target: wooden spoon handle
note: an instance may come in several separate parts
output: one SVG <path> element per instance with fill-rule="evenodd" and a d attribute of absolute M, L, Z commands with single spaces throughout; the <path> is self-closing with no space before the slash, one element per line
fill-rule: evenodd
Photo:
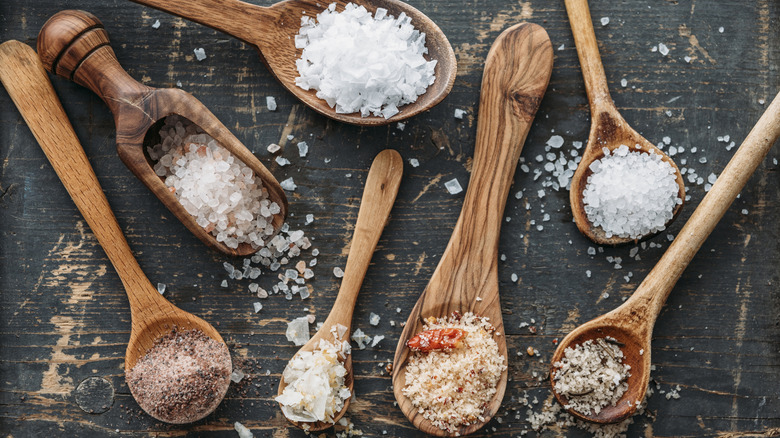
<path fill-rule="evenodd" d="M 44 66 L 50 72 L 66 78 L 90 89 L 101 97 L 116 115 L 118 107 L 132 97 L 147 94 L 153 89 L 137 82 L 121 67 L 110 45 L 108 35 L 99 19 L 89 12 L 74 10 L 65 10 L 54 15 L 42 27 L 37 40 L 37 48 Z"/>
<path fill-rule="evenodd" d="M 338 323 L 350 328 L 352 315 L 357 297 L 374 252 L 387 221 L 398 192 L 403 172 L 403 160 L 397 151 L 388 149 L 381 152 L 376 156 L 369 171 L 359 209 L 358 216 L 339 293 L 324 326 L 326 327 Z"/>
<path fill-rule="evenodd" d="M 230 35 L 255 46 L 258 44 L 258 37 L 265 26 L 261 23 L 268 18 L 267 8 L 236 0 L 130 0 L 136 3 L 157 9 L 195 22 Z M 327 6 L 327 1 L 322 4 Z"/>
<path fill-rule="evenodd" d="M 595 120 L 598 113 L 602 110 L 615 107 L 609 93 L 606 76 L 600 56 L 587 0 L 564 0 L 577 51 L 584 79 L 592 117 Z"/>
<path fill-rule="evenodd" d="M 88 160 L 35 51 L 26 44 L 11 40 L 0 45 L 0 79 L 43 150 L 49 161 L 118 273 L 128 294 L 132 309 L 147 308 L 153 304 L 167 301 L 162 298 L 146 277 L 135 259 L 120 228 Z"/>
<path fill-rule="evenodd" d="M 741 191 L 780 135 L 780 92 L 750 132 L 718 178 L 660 260 L 640 285 L 629 301 L 645 302 L 648 306 L 646 316 L 651 323 L 655 320 L 670 292 L 696 253 Z"/>

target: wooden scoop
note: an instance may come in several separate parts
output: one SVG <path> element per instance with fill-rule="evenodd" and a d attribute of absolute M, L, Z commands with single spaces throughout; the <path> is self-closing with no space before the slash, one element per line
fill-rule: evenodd
<path fill-rule="evenodd" d="M 483 76 L 472 174 L 462 210 L 448 245 L 429 283 L 411 312 L 397 346 L 393 367 L 393 384 L 395 396 L 402 411 L 417 428 L 426 433 L 439 436 L 454 436 L 435 426 L 421 415 L 402 391 L 405 385 L 406 361 L 410 354 L 405 342 L 423 329 L 423 320 L 428 317 L 445 317 L 456 311 L 461 313 L 470 312 L 489 318 L 496 331 L 494 335 L 501 355 L 506 359 L 507 353 L 498 289 L 498 242 L 506 200 L 523 144 L 549 81 L 553 62 L 552 46 L 545 30 L 538 25 L 525 23 L 510 27 L 499 36 L 488 53 Z M 484 421 L 460 428 L 459 435 L 471 434 L 488 422 L 499 408 L 505 391 L 508 374 L 505 369 L 498 384 L 497 393 L 484 412 Z"/>
<path fill-rule="evenodd" d="M 431 108 L 444 99 L 453 86 L 457 71 L 457 64 L 453 49 L 441 29 L 424 14 L 413 7 L 399 0 L 285 0 L 268 7 L 262 7 L 236 0 L 131 0 L 137 3 L 152 7 L 196 22 L 233 36 L 257 48 L 263 61 L 281 84 L 305 104 L 322 115 L 346 123 L 365 126 L 376 126 L 404 120 Z M 303 50 L 295 48 L 295 35 L 299 32 L 303 15 L 314 17 L 335 2 L 340 12 L 349 2 L 364 6 L 372 14 L 379 8 L 386 8 L 389 14 L 398 17 L 402 12 L 412 18 L 412 25 L 418 30 L 426 34 L 426 45 L 429 51 L 427 60 L 438 60 L 435 69 L 435 81 L 415 102 L 399 107 L 399 113 L 387 119 L 375 116 L 361 117 L 360 113 L 339 114 L 324 101 L 316 96 L 316 91 L 303 89 L 295 85 L 295 78 L 299 76 L 295 63 Z"/>
<path fill-rule="evenodd" d="M 625 144 L 633 151 L 657 154 L 675 170 L 680 199 L 685 200 L 685 189 L 682 175 L 673 160 L 630 127 L 617 110 L 609 93 L 589 10 L 587 0 L 565 0 L 566 7 L 585 83 L 591 114 L 591 126 L 588 141 L 581 160 L 571 180 L 570 201 L 573 215 L 576 225 L 583 234 L 597 244 L 606 245 L 615 245 L 632 242 L 636 239 L 613 236 L 609 237 L 601 227 L 596 227 L 588 220 L 583 200 L 583 194 L 588 178 L 592 173 L 589 167 L 591 163 L 604 157 L 603 147 L 611 151 Z M 679 204 L 674 209 L 672 218 L 667 225 L 679 214 L 683 204 Z"/>
<path fill-rule="evenodd" d="M 322 340 L 334 342 L 334 337 L 330 329 L 338 324 L 345 326 L 344 337 L 340 341 L 349 340 L 353 312 L 358 295 L 373 254 L 386 223 L 398 192 L 403 171 L 403 160 L 397 151 L 387 149 L 376 156 L 368 174 L 345 270 L 340 289 L 331 311 L 320 330 L 298 351 L 314 351 Z M 351 354 L 347 354 L 343 364 L 346 369 L 345 384 L 351 393 L 355 392 Z M 323 430 L 334 425 L 324 422 L 304 423 L 291 421 L 294 425 L 310 432 Z M 334 419 L 335 424 L 346 412 L 351 400 L 351 395 Z M 288 383 L 281 378 L 277 394 L 281 395 Z"/>
<path fill-rule="evenodd" d="M 31 47 L 17 41 L 9 41 L 0 45 L 0 79 L 14 102 L 70 195 L 114 267 L 124 286 L 130 303 L 132 324 L 125 360 L 125 373 L 135 366 L 137 360 L 145 355 L 157 339 L 169 333 L 174 327 L 184 330 L 198 329 L 211 338 L 224 344 L 222 337 L 212 326 L 203 320 L 178 308 L 165 299 L 149 281 L 136 261 L 102 190 L 96 176 L 62 107 L 37 55 Z M 230 381 L 226 376 L 223 390 L 219 397 L 223 398 Z"/>
<path fill-rule="evenodd" d="M 581 419 L 598 423 L 612 423 L 621 421 L 632 415 L 637 409 L 636 402 L 644 399 L 650 376 L 651 354 L 651 337 L 655 321 L 670 292 L 693 257 L 737 196 L 780 135 L 780 94 L 778 94 L 732 158 L 704 198 L 663 256 L 629 299 L 619 307 L 576 328 L 561 341 L 552 359 L 553 364 L 563 358 L 566 347 L 572 347 L 591 339 L 609 336 L 623 344 L 624 362 L 631 366 L 628 389 L 615 406 L 607 406 L 596 415 L 584 415 L 569 408 L 569 413 Z M 568 401 L 565 397 L 553 391 L 561 404 L 565 406 Z M 551 371 L 551 383 L 555 369 L 554 364 Z"/>
<path fill-rule="evenodd" d="M 113 113 L 117 130 L 116 139 L 119 156 L 126 165 L 190 231 L 209 246 L 229 255 L 246 256 L 259 250 L 244 242 L 234 249 L 228 247 L 195 222 L 195 218 L 186 211 L 153 169 L 151 161 L 146 151 L 147 147 L 160 143 L 159 129 L 168 115 L 177 114 L 193 122 L 254 171 L 268 191 L 270 200 L 278 204 L 282 210 L 273 219 L 274 229 L 278 232 L 285 220 L 288 209 L 287 199 L 276 179 L 250 151 L 199 101 L 188 93 L 178 89 L 155 89 L 137 82 L 120 66 L 110 45 L 108 35 L 101 22 L 93 15 L 85 11 L 67 10 L 55 14 L 45 23 L 38 36 L 38 52 L 44 65 L 49 72 L 62 76 L 90 89 L 101 97 Z"/>

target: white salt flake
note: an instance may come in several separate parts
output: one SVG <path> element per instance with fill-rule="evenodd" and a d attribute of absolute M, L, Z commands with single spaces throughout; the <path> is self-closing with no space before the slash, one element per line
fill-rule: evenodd
<path fill-rule="evenodd" d="M 157 29 L 161 26 L 161 24 L 160 20 L 156 20 L 151 26 L 152 28 Z"/>
<path fill-rule="evenodd" d="M 198 61 L 202 61 L 207 58 L 205 51 L 203 48 L 196 48 L 195 50 L 194 48 L 194 53 Z"/>
<path fill-rule="evenodd" d="M 467 112 L 465 110 L 459 109 L 455 109 L 454 112 L 454 118 L 462 120 Z"/>
<path fill-rule="evenodd" d="M 418 160 L 419 159 L 414 158 L 410 158 L 409 161 L 410 165 L 414 168 L 418 167 L 420 164 Z"/>
<path fill-rule="evenodd" d="M 292 177 L 291 177 L 284 180 L 280 183 L 281 188 L 284 190 L 291 191 L 295 191 L 297 187 Z"/>
<path fill-rule="evenodd" d="M 460 184 L 457 179 L 458 178 L 453 178 L 453 179 L 446 182 L 445 183 L 445 187 L 449 193 L 449 194 L 454 195 L 459 193 L 463 191 L 463 190 Z"/>
<path fill-rule="evenodd" d="M 254 438 L 254 436 L 249 429 L 244 426 L 239 422 L 235 422 L 234 425 L 234 429 L 237 431 L 239 438 Z"/>
<path fill-rule="evenodd" d="M 254 302 L 253 304 L 254 310 L 255 313 L 259 313 L 262 309 L 263 307 L 262 303 L 258 302 Z"/>
<path fill-rule="evenodd" d="M 300 157 L 305 157 L 308 153 L 309 148 L 307 143 L 304 141 L 297 143 L 298 152 Z"/>
<path fill-rule="evenodd" d="M 659 43 L 658 45 L 658 49 L 659 53 L 663 56 L 667 56 L 669 52 L 669 50 L 667 46 L 663 43 Z"/>
<path fill-rule="evenodd" d="M 278 144 L 272 143 L 267 146 L 267 151 L 272 154 L 273 154 L 281 150 L 281 148 Z"/>
<path fill-rule="evenodd" d="M 605 17 L 607 16 L 600 18 L 600 22 L 602 26 L 606 26 L 608 25 L 610 21 L 609 17 Z"/>
<path fill-rule="evenodd" d="M 546 144 L 552 148 L 558 149 L 559 148 L 564 144 L 564 139 L 559 135 L 555 135 L 549 138 Z"/>
<path fill-rule="evenodd" d="M 377 326 L 378 325 L 380 320 L 380 316 L 372 312 L 371 311 L 369 319 L 369 323 L 373 326 Z"/>
<path fill-rule="evenodd" d="M 277 103 L 275 97 L 271 96 L 266 96 L 266 105 L 268 110 L 271 111 L 276 111 L 277 109 Z"/>
<path fill-rule="evenodd" d="M 622 78 L 620 83 L 623 88 L 627 87 L 628 83 L 627 79 L 626 78 Z"/>
<path fill-rule="evenodd" d="M 339 267 L 334 267 L 333 269 L 333 273 L 336 278 L 342 278 L 344 275 L 344 271 Z"/>
<path fill-rule="evenodd" d="M 293 342 L 297 346 L 303 345 L 310 339 L 308 318 L 304 316 L 292 320 L 288 324 L 285 335 L 288 341 Z"/>
<path fill-rule="evenodd" d="M 242 370 L 238 369 L 234 369 L 231 374 L 230 376 L 230 380 L 235 383 L 239 383 L 245 376 L 245 374 Z"/>
<path fill-rule="evenodd" d="M 157 283 L 157 288 L 158 292 L 162 295 L 165 293 L 166 289 L 166 284 L 164 283 Z"/>

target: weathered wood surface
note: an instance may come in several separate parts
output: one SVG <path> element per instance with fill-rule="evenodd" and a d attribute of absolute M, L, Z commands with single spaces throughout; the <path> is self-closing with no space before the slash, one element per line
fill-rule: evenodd
<path fill-rule="evenodd" d="M 565 152 L 587 137 L 590 116 L 563 1 L 409 1 L 439 24 L 455 47 L 460 72 L 450 96 L 430 112 L 411 119 L 403 131 L 391 127 L 361 128 L 332 122 L 302 106 L 274 80 L 252 48 L 214 31 L 123 0 L 0 3 L 0 38 L 33 43 L 46 18 L 64 8 L 81 8 L 97 14 L 109 31 L 119 60 L 134 78 L 154 87 L 181 86 L 195 95 L 281 179 L 293 176 L 299 189 L 290 196 L 291 224 L 304 228 L 321 252 L 313 296 L 303 303 L 272 295 L 259 315 L 252 312 L 253 297 L 243 280 L 222 288 L 222 262 L 242 263 L 206 248 L 120 163 L 114 145 L 114 124 L 108 109 L 93 92 L 56 77 L 52 81 L 142 268 L 153 282 L 167 283 L 169 300 L 216 325 L 249 378 L 229 390 L 226 400 L 211 417 L 188 427 L 164 425 L 141 413 L 123 381 L 123 357 L 129 334 L 129 308 L 119 280 L 4 90 L 0 92 L 0 314 L 0 429 L 4 436 L 233 436 L 234 420 L 251 427 L 256 436 L 303 436 L 286 424 L 272 399 L 284 364 L 297 349 L 284 339 L 285 321 L 310 312 L 324 319 L 339 287 L 331 268 L 344 265 L 368 165 L 379 150 L 390 147 L 422 163 L 416 168 L 407 165 L 397 201 L 358 300 L 354 326 L 386 337 L 377 348 L 354 352 L 356 397 L 347 416 L 368 436 L 420 436 L 394 405 L 389 377 L 382 366 L 391 360 L 401 328 L 389 323 L 403 321 L 434 270 L 460 211 L 464 195 L 449 196 L 442 183 L 455 177 L 467 185 L 476 129 L 476 115 L 483 61 L 492 42 L 503 29 L 524 19 L 544 25 L 552 39 L 556 58 L 550 85 L 523 152 L 533 170 L 552 130 L 566 139 Z M 780 227 L 778 150 L 774 148 L 679 281 L 657 323 L 653 343 L 654 378 L 665 391 L 680 384 L 680 401 L 655 394 L 648 403 L 654 417 L 638 419 L 628 436 L 775 436 L 780 434 Z M 679 155 L 704 178 L 720 171 L 733 153 L 715 139 L 726 134 L 739 144 L 780 85 L 780 5 L 772 0 L 750 2 L 633 2 L 591 1 L 593 18 L 611 17 L 606 28 L 596 23 L 596 34 L 613 98 L 629 124 L 655 144 L 665 136 L 687 150 Z M 593 258 L 586 253 L 590 245 L 571 222 L 567 193 L 546 188 L 543 200 L 532 172 L 517 172 L 512 193 L 525 188 L 523 200 L 509 197 L 500 247 L 499 279 L 510 358 L 510 380 L 502 410 L 477 436 L 517 436 L 525 427 L 525 408 L 515 401 L 525 391 L 543 401 L 550 396 L 544 376 L 557 339 L 579 324 L 613 308 L 632 292 L 667 247 L 666 232 L 650 241 L 664 246 L 640 251 L 641 261 L 628 258 L 630 247 L 607 248 Z M 78 383 L 95 375 L 109 380 L 114 389 L 113 403 L 101 414 L 87 414 L 76 405 Z M 675 235 L 704 194 L 704 187 L 686 181 L 692 199 L 669 231 Z M 264 149 L 273 141 L 282 144 L 293 165 L 279 169 Z M 312 150 L 306 158 L 300 159 L 288 134 L 307 140 Z M 264 102 L 267 95 L 276 96 L 280 109 L 268 113 Z M 662 41 L 671 49 L 666 58 L 649 49 Z M 197 63 L 191 50 L 203 46 L 209 58 Z M 455 107 L 469 110 L 463 122 L 452 118 Z M 563 430 L 543 435 L 586 436 L 578 431 Z M 383 317 L 376 328 L 367 323 L 372 311 Z M 605 256 L 622 257 L 622 269 L 615 269 Z M 302 227 L 307 212 L 316 215 L 315 223 Z M 535 334 L 519 325 L 534 318 Z M 540 358 L 525 355 L 528 345 L 537 348 Z"/>

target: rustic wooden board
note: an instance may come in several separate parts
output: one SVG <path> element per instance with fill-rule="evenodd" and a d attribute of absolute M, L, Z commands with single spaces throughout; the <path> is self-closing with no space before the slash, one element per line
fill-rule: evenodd
<path fill-rule="evenodd" d="M 381 366 L 391 360 L 401 328 L 389 323 L 403 321 L 434 269 L 460 210 L 463 195 L 449 196 L 442 184 L 455 176 L 466 187 L 473 148 L 482 65 L 491 43 L 503 29 L 524 19 L 546 26 L 556 50 L 552 80 L 523 152 L 533 168 L 553 130 L 566 139 L 565 152 L 588 136 L 589 116 L 577 58 L 562 2 L 501 0 L 453 2 L 438 0 L 409 1 L 436 21 L 451 40 L 459 61 L 459 74 L 451 95 L 438 107 L 409 121 L 402 132 L 394 126 L 363 129 L 330 121 L 297 103 L 269 74 L 252 48 L 214 31 L 123 0 L 1 3 L 0 37 L 32 44 L 44 20 L 63 8 L 81 8 L 94 13 L 106 24 L 119 60 L 134 77 L 156 87 L 181 85 L 207 105 L 281 180 L 292 175 L 300 188 L 290 197 L 291 225 L 302 226 L 306 213 L 315 214 L 316 222 L 303 228 L 321 251 L 313 296 L 304 303 L 271 296 L 256 316 L 245 280 L 222 288 L 223 262 L 241 263 L 210 250 L 190 234 L 121 163 L 114 150 L 114 125 L 106 106 L 91 92 L 57 77 L 52 80 L 136 255 L 151 281 L 167 283 L 169 300 L 217 325 L 248 378 L 230 389 L 222 406 L 204 421 L 185 427 L 160 424 L 142 413 L 130 396 L 121 371 L 130 322 L 122 285 L 4 90 L 0 92 L 0 373 L 0 428 L 4 436 L 234 436 L 232 423 L 239 420 L 259 436 L 303 436 L 288 426 L 272 400 L 281 370 L 296 349 L 284 339 L 285 321 L 310 312 L 323 320 L 339 286 L 331 268 L 344 265 L 363 183 L 372 157 L 387 146 L 421 162 L 417 169 L 407 165 L 395 209 L 376 253 L 356 309 L 355 326 L 387 337 L 377 348 L 354 352 L 357 395 L 348 416 L 367 436 L 420 436 L 393 404 L 390 379 Z M 648 403 L 653 418 L 638 419 L 628 436 L 780 436 L 780 179 L 775 148 L 682 277 L 657 323 L 653 345 L 654 378 L 665 392 L 679 384 L 681 400 L 669 400 L 656 393 Z M 739 144 L 780 85 L 780 4 L 773 0 L 700 2 L 693 0 L 654 2 L 627 0 L 623 2 L 591 1 L 592 17 L 610 16 L 610 25 L 595 27 L 613 98 L 629 123 L 654 143 L 666 136 L 687 151 L 679 155 L 704 178 L 721 170 L 732 154 L 716 138 L 727 134 Z M 500 251 L 507 256 L 499 271 L 510 358 L 510 380 L 502 410 L 477 436 L 516 436 L 527 427 L 524 408 L 517 401 L 525 392 L 543 402 L 550 395 L 543 377 L 555 343 L 574 326 L 617 306 L 637 285 L 669 244 L 665 233 L 650 241 L 664 247 L 640 250 L 641 261 L 628 258 L 630 247 L 608 248 L 592 258 L 571 220 L 567 192 L 548 189 L 540 200 L 541 179 L 518 170 L 512 193 L 525 188 L 523 200 L 510 195 Z M 92 375 L 108 379 L 116 394 L 105 413 L 89 415 L 77 406 L 74 388 Z M 669 233 L 675 235 L 704 194 L 704 185 L 688 184 L 691 200 Z M 270 160 L 265 145 L 280 141 L 293 165 L 281 168 Z M 290 133 L 309 142 L 311 152 L 303 160 L 284 138 Z M 275 96 L 280 109 L 268 113 L 264 102 L 267 95 Z M 671 49 L 667 58 L 650 49 L 661 41 Z M 586 436 L 581 432 L 566 429 L 542 435 Z M 209 58 L 197 63 L 192 52 L 202 46 Z M 463 122 L 452 118 L 455 107 L 469 111 Z M 377 328 L 367 324 L 372 311 L 383 317 Z M 622 257 L 622 269 L 615 269 L 606 256 Z M 528 345 L 537 348 L 540 358 L 525 355 Z M 519 325 L 534 320 L 536 335 Z"/>

